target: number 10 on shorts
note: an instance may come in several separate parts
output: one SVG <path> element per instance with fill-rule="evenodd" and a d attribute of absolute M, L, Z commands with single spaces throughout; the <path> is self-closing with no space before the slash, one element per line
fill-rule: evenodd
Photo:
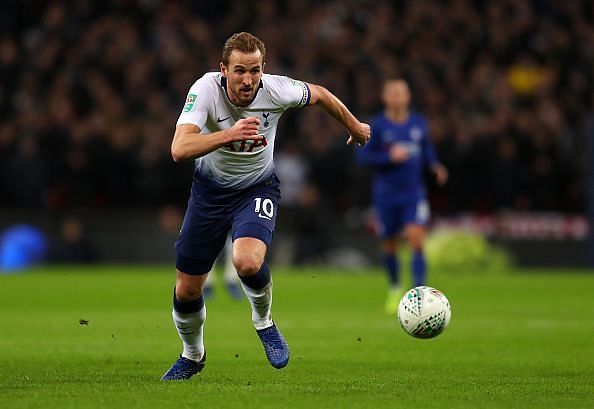
<path fill-rule="evenodd" d="M 263 218 L 270 220 L 272 219 L 274 212 L 274 205 L 271 199 L 267 198 L 264 199 L 260 198 L 255 198 L 255 213 L 258 213 L 258 217 Z"/>

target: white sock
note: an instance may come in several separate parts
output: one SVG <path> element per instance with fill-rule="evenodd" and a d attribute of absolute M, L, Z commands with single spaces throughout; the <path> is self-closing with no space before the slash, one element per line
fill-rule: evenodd
<path fill-rule="evenodd" d="M 182 357 L 193 360 L 197 362 L 204 356 L 203 329 L 206 316 L 206 307 L 204 306 L 198 312 L 190 313 L 182 313 L 178 312 L 174 309 L 172 313 L 174 323 L 178 333 L 183 343 L 183 348 Z"/>
<path fill-rule="evenodd" d="M 242 283 L 242 287 L 249 301 L 252 308 L 252 320 L 256 329 L 259 330 L 272 326 L 273 324 L 271 316 L 272 294 L 272 280 L 270 283 L 260 290 L 255 290 Z"/>

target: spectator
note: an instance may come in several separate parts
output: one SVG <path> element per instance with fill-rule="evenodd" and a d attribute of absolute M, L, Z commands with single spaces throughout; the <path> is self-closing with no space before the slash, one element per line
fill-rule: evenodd
<path fill-rule="evenodd" d="M 82 207 L 141 206 L 156 207 L 172 201 L 181 206 L 188 195 L 180 174 L 191 172 L 192 165 L 172 167 L 169 152 L 171 130 L 165 125 L 173 123 L 193 74 L 215 68 L 206 64 L 219 59 L 217 44 L 239 29 L 253 31 L 270 45 L 269 69 L 329 86 L 361 116 L 379 109 L 378 77 L 407 77 L 418 100 L 418 109 L 427 113 L 437 149 L 453 176 L 435 211 L 495 211 L 503 207 L 530 210 L 584 211 L 581 175 L 585 159 L 580 127 L 591 106 L 594 67 L 592 3 L 587 0 L 534 2 L 500 1 L 484 3 L 470 0 L 385 2 L 377 0 L 303 1 L 267 0 L 250 14 L 229 2 L 185 1 L 85 2 L 67 7 L 65 2 L 50 2 L 25 14 L 10 1 L 0 7 L 0 137 L 0 205 L 37 207 L 52 210 Z M 294 149 L 282 139 L 297 139 L 322 208 L 342 214 L 360 203 L 365 181 L 350 182 L 350 173 L 339 180 L 326 178 L 332 168 L 350 169 L 355 160 L 345 163 L 338 129 L 318 118 L 296 121 L 297 113 L 279 128 L 279 151 Z M 499 193 L 495 199 L 489 186 L 495 186 Z"/>
<path fill-rule="evenodd" d="M 80 219 L 73 217 L 68 217 L 62 221 L 60 229 L 60 236 L 55 241 L 51 250 L 50 257 L 51 261 L 61 263 L 88 263 L 94 261 L 95 255 L 86 233 L 85 229 Z"/>

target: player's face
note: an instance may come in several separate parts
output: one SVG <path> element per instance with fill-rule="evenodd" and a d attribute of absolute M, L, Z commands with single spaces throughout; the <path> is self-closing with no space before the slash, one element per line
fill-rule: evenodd
<path fill-rule="evenodd" d="M 390 110 L 404 110 L 408 108 L 410 101 L 410 91 L 408 85 L 405 81 L 401 80 L 397 80 L 395 81 L 390 81 L 385 84 L 382 97 L 385 105 Z"/>
<path fill-rule="evenodd" d="M 262 56 L 259 50 L 252 53 L 244 53 L 234 49 L 230 54 L 228 67 L 221 63 L 221 72 L 227 79 L 227 89 L 231 102 L 238 106 L 247 106 L 253 99 L 258 89 L 263 71 L 263 65 Z"/>

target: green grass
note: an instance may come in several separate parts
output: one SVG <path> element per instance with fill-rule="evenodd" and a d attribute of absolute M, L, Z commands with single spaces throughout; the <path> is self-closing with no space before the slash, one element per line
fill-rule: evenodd
<path fill-rule="evenodd" d="M 510 272 L 486 275 L 433 275 L 431 284 L 445 292 L 452 305 L 452 320 L 448 329 L 435 340 L 416 340 L 402 332 L 395 317 L 384 314 L 385 281 L 379 270 L 356 275 L 318 269 L 294 271 L 275 269 L 274 316 L 292 348 L 290 365 L 281 371 L 269 367 L 251 323 L 248 301 L 232 302 L 221 288 L 208 305 L 208 316 L 205 332 L 208 362 L 202 374 L 187 382 L 167 383 L 158 380 L 179 353 L 180 343 L 170 318 L 173 274 L 169 267 L 101 266 L 38 269 L 28 273 L 0 277 L 0 408 L 170 407 L 175 408 L 412 408 L 594 408 L 594 272 L 536 271 Z M 88 325 L 79 325 L 79 319 L 89 320 Z"/>

